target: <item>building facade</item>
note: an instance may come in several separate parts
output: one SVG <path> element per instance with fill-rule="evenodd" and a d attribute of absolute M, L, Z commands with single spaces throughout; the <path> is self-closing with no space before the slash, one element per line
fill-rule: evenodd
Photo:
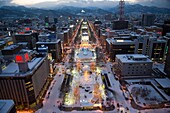
<path fill-rule="evenodd" d="M 165 60 L 165 56 L 167 44 L 167 41 L 163 39 L 159 39 L 155 37 L 154 38 L 150 38 L 148 44 L 148 53 L 147 54 L 151 60 L 156 61 L 164 61 Z"/>
<path fill-rule="evenodd" d="M 16 105 L 17 106 L 25 108 L 25 107 L 30 108 L 34 107 L 35 106 L 39 103 L 41 99 L 45 89 L 45 85 L 47 81 L 47 77 L 49 76 L 49 61 L 46 54 L 42 55 L 40 55 L 40 54 L 33 58 L 29 58 L 31 57 L 27 55 L 29 54 L 27 53 L 16 55 L 15 62 L 12 62 L 6 66 L 6 68 L 2 70 L 2 71 L 0 74 L 0 87 L 1 91 L 0 94 L 0 99 L 13 99 Z"/>
<path fill-rule="evenodd" d="M 37 48 L 47 47 L 48 49 L 48 57 L 51 61 L 53 58 L 56 62 L 60 62 L 62 59 L 62 46 L 61 41 L 59 38 L 57 41 L 45 42 L 37 42 L 36 45 L 37 50 L 39 49 Z"/>
<path fill-rule="evenodd" d="M 168 36 L 167 37 L 168 42 L 167 45 L 167 52 L 165 66 L 165 71 L 168 77 L 170 78 L 170 35 Z"/>
<path fill-rule="evenodd" d="M 128 26 L 129 22 L 128 21 L 116 20 L 118 21 L 113 21 L 112 24 L 112 29 L 115 30 L 128 29 Z"/>
<path fill-rule="evenodd" d="M 122 55 L 116 55 L 116 62 L 118 65 L 118 69 L 120 70 L 121 74 L 121 76 L 137 76 L 150 75 L 152 71 L 152 63 L 153 63 L 147 56 L 140 54 L 124 54 Z"/>
<path fill-rule="evenodd" d="M 28 49 L 32 49 L 32 50 L 36 47 L 36 43 L 38 40 L 38 34 L 37 33 L 33 33 L 29 32 L 29 33 L 22 32 L 20 33 L 15 35 L 14 38 L 14 42 L 17 43 L 21 43 L 22 42 L 27 43 L 28 47 Z"/>
<path fill-rule="evenodd" d="M 106 50 L 109 55 L 111 60 L 115 60 L 117 54 L 133 54 L 135 53 L 135 49 L 136 41 L 134 40 L 130 40 L 120 39 L 122 40 L 118 39 L 108 38 L 106 40 Z"/>
<path fill-rule="evenodd" d="M 154 25 L 154 21 L 156 17 L 154 14 L 143 14 L 142 17 L 142 25 L 145 26 L 150 26 Z"/>
<path fill-rule="evenodd" d="M 13 45 L 10 45 L 6 47 L 3 49 L 2 48 L 2 52 L 1 50 L 3 56 L 5 60 L 13 60 L 15 57 L 14 56 L 19 53 L 22 48 L 21 45 L 15 44 L 11 44 Z"/>

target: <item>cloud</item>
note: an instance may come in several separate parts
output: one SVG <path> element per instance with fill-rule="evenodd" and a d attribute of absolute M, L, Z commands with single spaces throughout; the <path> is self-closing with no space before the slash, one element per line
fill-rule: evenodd
<path fill-rule="evenodd" d="M 170 2 L 170 0 L 136 0 L 136 3 L 138 3 L 142 5 L 151 6 L 155 6 L 160 7 L 169 8 Z"/>
<path fill-rule="evenodd" d="M 0 6 L 12 6 L 10 5 L 15 6 L 18 4 L 12 3 L 13 0 L 0 0 Z"/>
<path fill-rule="evenodd" d="M 0 0 L 0 6 L 11 4 L 9 3 L 13 0 Z"/>
<path fill-rule="evenodd" d="M 45 2 L 32 5 L 27 6 L 29 7 L 33 7 L 44 8 L 53 9 L 51 8 L 56 8 L 57 5 L 61 6 L 65 5 L 63 6 L 68 6 L 83 7 L 95 7 L 104 8 L 108 8 L 117 6 L 119 2 L 118 2 L 115 0 L 112 1 L 108 0 L 103 0 L 105 1 L 101 0 L 67 0 L 67 2 L 66 2 L 63 0 L 61 1 L 63 2 Z"/>

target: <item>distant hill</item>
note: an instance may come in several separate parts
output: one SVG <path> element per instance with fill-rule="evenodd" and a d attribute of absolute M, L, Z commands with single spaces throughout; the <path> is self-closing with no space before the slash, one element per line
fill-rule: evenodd
<path fill-rule="evenodd" d="M 148 7 L 150 6 L 143 6 L 139 4 L 134 4 L 136 5 L 125 5 L 125 13 L 132 13 L 136 12 L 139 13 L 148 13 L 161 14 L 159 13 L 166 14 L 170 14 L 170 9 L 166 8 L 160 8 L 152 6 Z M 119 6 L 115 6 L 117 7 L 111 8 L 106 9 L 107 11 L 115 13 L 119 12 Z"/>
<path fill-rule="evenodd" d="M 85 15 L 95 15 L 99 16 L 100 15 L 104 15 L 110 13 L 117 13 L 119 12 L 119 8 L 118 6 L 111 8 L 104 8 L 90 7 L 80 7 L 66 6 L 62 6 L 54 8 L 52 9 L 54 10 L 44 9 L 33 8 L 29 8 L 22 6 L 2 6 L 4 7 L 0 7 L 0 18 L 9 17 L 33 17 L 37 16 L 41 17 L 48 16 L 56 16 L 54 17 L 61 16 L 76 16 L 82 13 L 80 12 L 83 10 L 85 11 Z M 164 8 L 160 8 L 154 7 L 144 6 L 137 4 L 135 5 L 126 5 L 125 8 L 125 13 L 135 13 L 133 12 L 142 13 L 151 13 L 160 14 L 158 13 L 166 14 L 170 14 L 170 9 Z"/>
<path fill-rule="evenodd" d="M 94 7 L 83 7 L 85 8 L 79 7 L 67 6 L 63 6 L 59 8 L 58 7 L 53 10 L 64 12 L 68 12 L 74 15 L 78 15 L 77 14 L 81 13 L 82 10 L 86 11 L 85 12 L 85 14 L 89 14 L 90 16 L 90 14 L 97 15 L 102 15 L 110 13 L 112 13 L 108 11 L 100 8 Z"/>
<path fill-rule="evenodd" d="M 41 17 L 48 16 L 56 16 L 56 17 L 61 15 L 66 16 L 74 15 L 68 12 L 66 12 L 59 10 L 49 10 L 34 8 L 29 8 L 22 6 L 4 6 L 0 8 L 0 18 L 7 17 L 15 17 L 13 18 L 18 17 L 33 17 L 37 16 Z"/>
<path fill-rule="evenodd" d="M 98 8 L 93 7 L 85 8 L 76 7 L 70 6 L 65 6 L 58 8 L 59 7 L 52 9 L 54 10 L 43 9 L 33 8 L 29 8 L 22 6 L 4 6 L 0 8 L 0 18 L 5 17 L 28 17 L 41 16 L 39 17 L 48 16 L 55 16 L 55 17 L 63 15 L 61 16 L 75 16 L 79 14 L 83 9 L 85 12 L 85 14 L 94 15 L 100 15 L 110 13 L 109 11 Z"/>

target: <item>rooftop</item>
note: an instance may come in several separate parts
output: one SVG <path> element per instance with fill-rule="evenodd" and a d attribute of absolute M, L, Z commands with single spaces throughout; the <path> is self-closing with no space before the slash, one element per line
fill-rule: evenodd
<path fill-rule="evenodd" d="M 123 54 L 119 55 L 116 55 L 116 59 L 117 57 L 121 62 L 128 63 L 136 63 L 149 62 L 151 63 L 152 62 L 147 56 L 140 54 Z"/>
<path fill-rule="evenodd" d="M 13 45 L 15 44 L 11 45 L 10 45 L 3 49 L 4 50 L 11 50 L 15 49 L 19 47 L 19 45 Z"/>
<path fill-rule="evenodd" d="M 13 108 L 14 104 L 13 100 L 0 100 L 0 113 L 8 113 L 12 106 Z"/>
<path fill-rule="evenodd" d="M 4 41 L 0 41 L 0 46 L 4 45 L 6 43 Z"/>
<path fill-rule="evenodd" d="M 41 37 L 47 36 L 46 37 L 50 36 L 50 34 L 48 33 L 42 33 L 38 36 Z"/>
<path fill-rule="evenodd" d="M 3 69 L 1 75 L 0 73 L 0 77 L 13 76 L 19 76 L 17 75 L 21 76 L 25 76 L 25 73 L 20 73 L 19 70 L 18 64 L 14 62 L 11 62 L 10 64 L 6 66 L 7 67 Z M 30 70 L 30 71 L 27 72 L 29 72 L 33 70 L 36 69 L 37 65 L 38 67 L 44 57 L 37 57 L 39 58 L 36 57 L 34 58 L 30 61 L 28 62 L 28 66 Z"/>
<path fill-rule="evenodd" d="M 16 33 L 15 36 L 19 36 L 26 35 L 32 35 L 32 32 L 19 32 L 21 33 Z"/>
<path fill-rule="evenodd" d="M 131 40 L 127 40 L 126 38 L 126 40 L 122 38 L 123 39 L 116 39 L 112 38 L 108 38 L 106 39 L 108 43 L 113 44 L 117 45 L 116 44 L 122 45 L 120 44 L 124 45 L 129 44 L 135 44 L 135 41 Z"/>
<path fill-rule="evenodd" d="M 154 79 L 164 88 L 170 88 L 170 79 L 166 78 L 161 78 L 163 79 Z"/>
<path fill-rule="evenodd" d="M 40 41 L 35 44 L 54 44 L 59 43 L 60 39 L 58 39 L 54 41 L 54 40 L 49 41 L 51 40 L 47 41 Z"/>

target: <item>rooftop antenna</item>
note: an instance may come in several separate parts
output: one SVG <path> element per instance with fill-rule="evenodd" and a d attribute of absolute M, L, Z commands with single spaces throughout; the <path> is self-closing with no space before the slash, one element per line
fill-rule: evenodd
<path fill-rule="evenodd" d="M 124 14 L 125 2 L 124 0 L 120 0 L 119 5 L 120 15 L 119 20 L 124 20 Z"/>

